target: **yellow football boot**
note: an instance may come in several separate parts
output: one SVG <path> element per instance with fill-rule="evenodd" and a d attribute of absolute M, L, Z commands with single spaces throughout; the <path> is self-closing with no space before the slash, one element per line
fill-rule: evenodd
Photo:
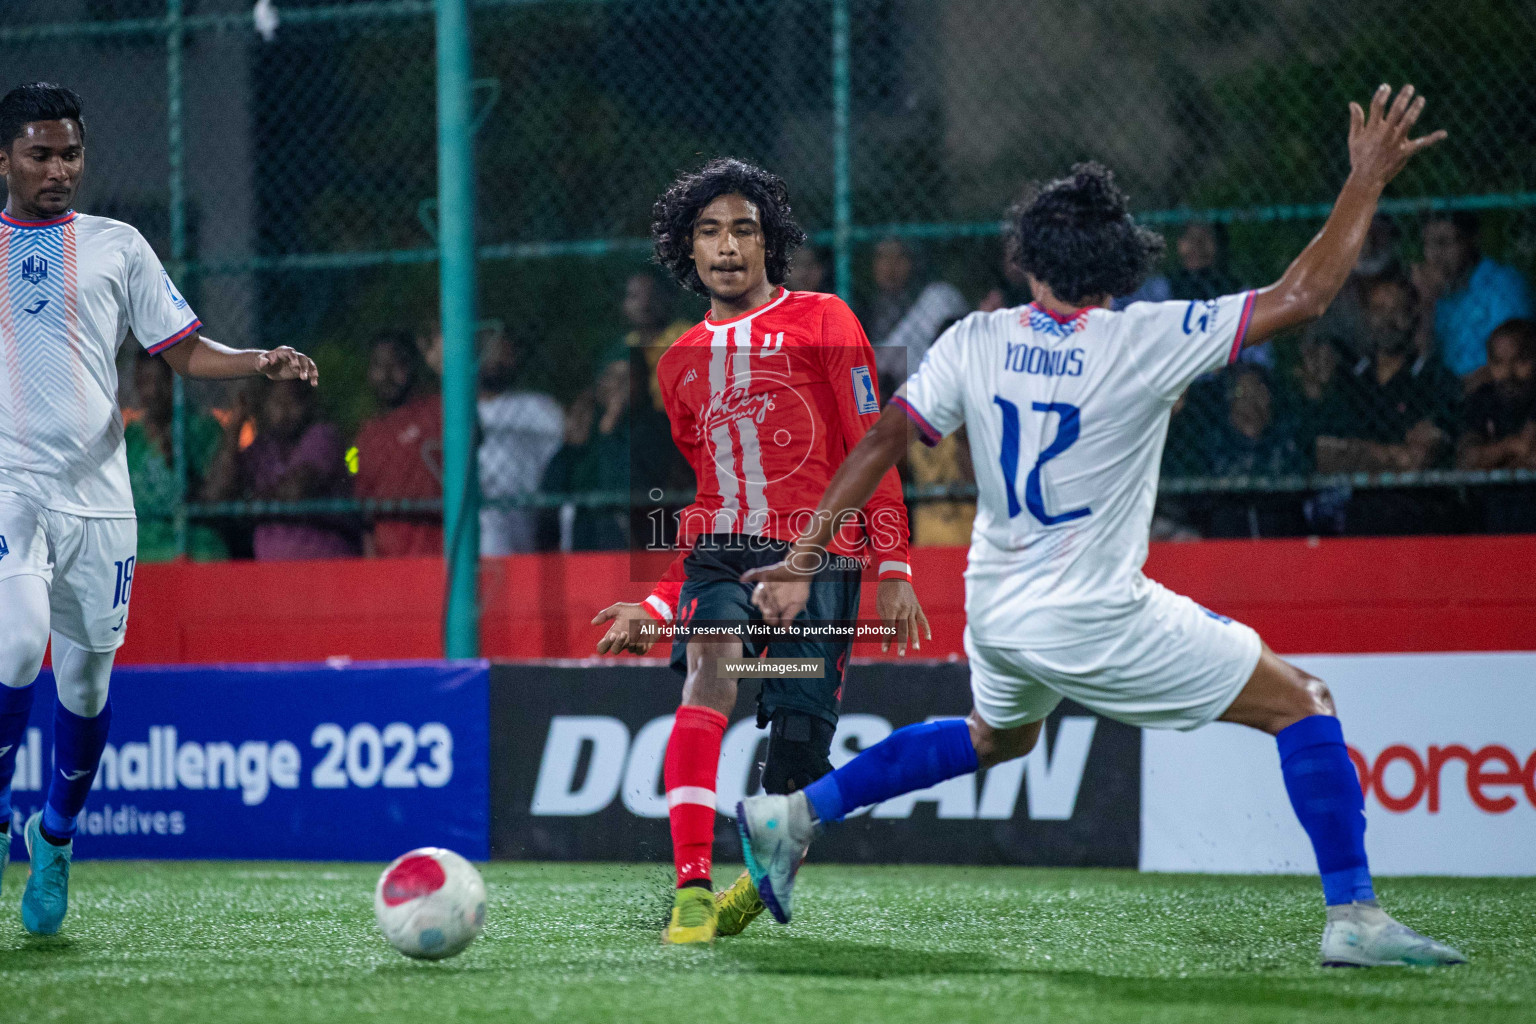
<path fill-rule="evenodd" d="M 714 898 L 717 912 L 717 934 L 723 936 L 734 936 L 743 931 L 765 908 L 747 871 L 743 871 L 731 887 L 716 894 Z"/>
<path fill-rule="evenodd" d="M 693 886 L 677 889 L 670 922 L 663 932 L 663 942 L 669 944 L 711 943 L 717 934 L 717 911 L 714 895 L 707 889 Z"/>

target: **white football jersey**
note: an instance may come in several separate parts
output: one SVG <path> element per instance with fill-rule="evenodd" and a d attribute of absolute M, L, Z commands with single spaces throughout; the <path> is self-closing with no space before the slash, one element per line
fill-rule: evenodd
<path fill-rule="evenodd" d="M 967 567 L 967 623 L 977 644 L 998 648 L 1044 649 L 1073 643 L 1136 612 L 1150 591 L 1143 567 L 1171 407 L 1194 379 L 1237 358 L 1257 293 L 1247 292 L 1209 301 L 1137 303 L 1120 312 L 1095 307 L 1062 319 L 1033 305 L 967 316 L 940 337 L 896 397 L 931 445 L 965 424 L 980 494 Z"/>
<path fill-rule="evenodd" d="M 0 212 L 0 269 L 4 275 L 0 297 L 0 489 L 20 492 L 46 508 L 87 517 L 130 517 L 134 515 L 117 393 L 116 355 L 128 332 L 155 354 L 193 334 L 202 325 L 170 280 L 148 242 L 132 227 L 111 219 L 70 213 L 46 222 L 19 221 Z"/>

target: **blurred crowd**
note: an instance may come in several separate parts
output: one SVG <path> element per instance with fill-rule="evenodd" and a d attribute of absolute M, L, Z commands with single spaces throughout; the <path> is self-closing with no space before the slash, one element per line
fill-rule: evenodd
<path fill-rule="evenodd" d="M 1328 314 L 1295 339 L 1246 351 L 1238 364 L 1198 380 L 1176 404 L 1164 458 L 1164 477 L 1206 481 L 1194 493 L 1162 497 L 1154 530 L 1159 539 L 1536 531 L 1536 486 L 1306 488 L 1310 474 L 1536 468 L 1536 328 L 1529 285 L 1519 272 L 1480 252 L 1478 220 L 1469 213 L 1449 213 L 1423 221 L 1416 263 L 1403 260 L 1403 233 L 1388 216 L 1376 219 L 1354 273 Z M 324 415 L 317 391 L 297 382 L 268 383 L 238 392 L 229 408 L 188 415 L 184 437 L 187 480 L 175 472 L 172 376 L 163 360 L 141 356 L 135 364 L 126 435 L 144 562 L 174 557 L 177 495 L 201 502 L 367 499 L 405 504 L 361 515 L 342 504 L 301 515 L 195 516 L 187 530 L 188 554 L 195 559 L 441 555 L 442 517 L 429 503 L 442 497 L 441 335 L 430 325 L 381 331 L 370 339 L 365 380 L 376 410 L 350 437 Z M 655 381 L 655 361 L 692 323 L 673 317 L 675 289 L 650 272 L 629 276 L 617 296 L 627 330 L 588 360 L 568 369 L 591 382 L 566 404 L 523 383 L 524 345 L 497 323 L 480 331 L 478 397 L 481 552 L 487 556 L 547 550 L 615 550 L 661 538 L 639 504 L 682 505 L 694 480 L 673 445 Z M 915 249 L 894 237 L 873 247 L 867 297 L 855 306 L 874 347 L 884 395 L 890 394 L 947 326 L 970 312 L 1025 304 L 1027 285 L 1007 268 L 976 302 L 927 269 Z M 974 480 L 962 432 L 933 449 L 914 444 L 902 472 L 921 495 L 911 506 L 915 544 L 966 545 L 975 509 L 965 490 Z M 1203 300 L 1255 286 L 1232 273 L 1225 226 L 1194 221 L 1178 231 L 1175 268 L 1116 301 Z M 830 256 L 813 247 L 796 258 L 790 288 L 830 291 Z M 1236 492 L 1209 486 L 1213 477 L 1245 485 Z"/>

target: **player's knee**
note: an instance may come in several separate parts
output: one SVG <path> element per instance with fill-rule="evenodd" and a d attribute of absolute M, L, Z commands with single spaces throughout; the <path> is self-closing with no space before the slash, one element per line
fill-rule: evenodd
<path fill-rule="evenodd" d="M 89 676 L 67 680 L 61 675 L 57 678 L 58 690 L 58 701 L 70 712 L 82 718 L 93 718 L 100 715 L 108 700 L 110 690 L 108 677 Z"/>
<path fill-rule="evenodd" d="M 11 687 L 23 687 L 33 682 L 41 668 L 49 639 L 50 612 L 47 587 L 40 578 L 23 575 L 0 581 L 0 684 Z"/>
<path fill-rule="evenodd" d="M 1336 717 L 1336 712 L 1331 692 L 1322 680 L 1293 666 L 1287 665 L 1288 677 L 1283 711 L 1279 714 L 1269 730 L 1272 734 L 1305 718 L 1317 716 Z"/>
<path fill-rule="evenodd" d="M 81 718 L 93 718 L 99 715 L 106 706 L 109 694 L 111 671 L 116 652 L 94 652 L 74 645 L 65 639 L 55 642 L 55 675 L 59 702 L 67 710 Z"/>
<path fill-rule="evenodd" d="M 11 687 L 22 687 L 32 683 L 40 671 L 47 647 L 48 635 L 45 623 L 43 630 L 21 630 L 6 638 L 0 644 L 0 684 Z"/>
<path fill-rule="evenodd" d="M 1298 670 L 1300 677 L 1298 684 L 1300 691 L 1299 702 L 1308 717 L 1318 715 L 1336 717 L 1336 708 L 1330 691 L 1326 684 L 1320 679 Z"/>
<path fill-rule="evenodd" d="M 771 716 L 768 751 L 762 774 L 762 788 L 765 793 L 784 794 L 800 790 L 832 770 L 829 755 L 835 729 L 831 723 L 812 715 L 789 710 L 778 710 Z"/>
<path fill-rule="evenodd" d="M 999 730 L 988 725 L 973 711 L 968 719 L 971 739 L 980 767 L 986 768 L 1027 755 L 1037 743 L 1042 723 L 1035 722 L 1018 728 Z"/>
<path fill-rule="evenodd" d="M 699 705 L 711 707 L 729 716 L 736 703 L 738 682 L 736 677 L 724 674 L 721 663 L 726 659 L 742 657 L 741 643 L 708 644 L 690 642 L 688 646 L 687 666 L 681 703 L 685 705 Z"/>

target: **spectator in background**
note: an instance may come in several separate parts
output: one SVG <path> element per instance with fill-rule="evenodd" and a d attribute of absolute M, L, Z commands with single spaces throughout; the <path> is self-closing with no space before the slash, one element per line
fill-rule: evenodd
<path fill-rule="evenodd" d="M 1401 233 L 1395 221 L 1387 214 L 1377 214 L 1373 219 L 1357 262 L 1341 291 L 1322 317 L 1309 326 L 1308 333 L 1339 347 L 1353 362 L 1370 356 L 1365 318 L 1366 291 L 1377 281 L 1387 277 L 1403 277 L 1403 267 L 1398 252 Z M 1432 322 L 1424 318 L 1421 323 L 1427 325 Z"/>
<path fill-rule="evenodd" d="M 1154 302 L 1166 301 L 1172 299 L 1172 286 L 1167 276 L 1160 274 L 1153 274 L 1147 278 L 1136 291 L 1128 295 L 1116 297 L 1112 303 L 1111 309 L 1122 310 L 1134 303 L 1147 301 Z"/>
<path fill-rule="evenodd" d="M 1443 365 L 1416 346 L 1419 303 L 1414 287 L 1404 280 L 1390 278 L 1375 283 L 1367 292 L 1366 324 L 1372 353 L 1350 377 L 1347 421 L 1339 425 L 1340 434 L 1319 436 L 1316 441 L 1317 469 L 1324 473 L 1367 471 L 1420 471 L 1441 463 L 1446 455 L 1460 390 Z M 1346 531 L 1355 534 L 1396 534 L 1441 532 L 1448 522 L 1436 496 L 1428 491 L 1365 489 L 1353 494 L 1346 513 Z"/>
<path fill-rule="evenodd" d="M 1413 267 L 1412 276 L 1422 304 L 1421 315 L 1426 325 L 1431 324 L 1445 366 L 1471 390 L 1484 382 L 1485 376 L 1477 374 L 1486 361 L 1486 343 L 1494 328 L 1510 319 L 1532 316 L 1532 300 L 1526 284 L 1518 271 L 1480 254 L 1478 243 L 1479 221 L 1470 210 L 1432 215 L 1423 228 L 1424 261 Z"/>
<path fill-rule="evenodd" d="M 1350 377 L 1341 346 L 1330 334 L 1308 330 L 1300 342 L 1299 360 L 1292 370 L 1292 387 L 1284 403 L 1286 417 L 1292 426 L 1298 449 L 1309 470 L 1316 465 L 1317 455 L 1316 442 L 1319 437 L 1340 437 L 1348 433 L 1352 425 Z"/>
<path fill-rule="evenodd" d="M 1472 470 L 1536 468 L 1536 319 L 1513 319 L 1497 327 L 1487 341 L 1486 380 L 1468 396 L 1464 427 L 1458 447 L 1457 467 Z M 1478 496 L 1484 530 L 1495 533 L 1536 532 L 1536 485 L 1491 485 Z"/>
<path fill-rule="evenodd" d="M 514 506 L 504 503 L 536 492 L 548 464 L 560 446 L 564 432 L 564 414 L 559 404 L 549 395 L 516 388 L 520 357 L 518 347 L 505 330 L 496 329 L 484 334 L 480 358 L 478 414 L 481 436 L 478 457 L 479 483 L 484 504 L 480 510 L 481 555 L 492 556 L 535 551 L 537 513 L 532 506 Z"/>
<path fill-rule="evenodd" d="M 622 347 L 606 354 L 595 387 L 579 396 L 566 415 L 563 444 L 548 465 L 540 488 L 544 493 L 565 494 L 643 490 L 665 486 L 670 452 L 674 451 L 666 421 L 634 401 L 642 392 L 632 386 L 633 362 Z M 629 546 L 630 502 L 624 498 L 616 506 L 598 507 L 564 504 L 559 510 L 559 550 L 621 550 Z"/>
<path fill-rule="evenodd" d="M 1208 300 L 1235 293 L 1240 290 L 1239 282 L 1228 268 L 1228 235 L 1225 225 L 1193 220 L 1185 226 L 1178 239 L 1176 248 L 1180 266 L 1167 280 L 1172 298 L 1178 300 Z"/>
<path fill-rule="evenodd" d="M 915 268 L 911 252 L 902 240 L 889 237 L 877 244 L 873 252 L 872 275 L 877 292 L 860 318 L 872 342 L 876 344 L 891 332 L 910 308 L 916 296 L 912 280 Z"/>
<path fill-rule="evenodd" d="M 831 292 L 834 286 L 831 277 L 830 254 L 820 247 L 806 246 L 796 253 L 791 264 L 785 285 L 792 291 Z"/>
<path fill-rule="evenodd" d="M 434 317 L 431 321 L 423 324 L 415 336 L 416 345 L 423 362 L 434 377 L 441 380 L 443 372 L 443 340 L 439 321 Z"/>
<path fill-rule="evenodd" d="M 913 282 L 915 266 L 911 252 L 902 240 L 891 238 L 877 244 L 873 269 L 878 293 L 865 322 L 874 348 L 883 394 L 887 396 L 914 371 L 933 342 L 946 326 L 972 311 L 963 294 L 952 285 L 941 281 L 930 282 L 918 291 Z"/>
<path fill-rule="evenodd" d="M 240 433 L 250 417 L 250 391 L 242 391 L 237 399 L 235 413 L 227 427 L 208 478 L 207 497 L 212 500 L 298 501 L 346 497 L 349 489 L 341 435 L 335 426 L 320 419 L 315 390 L 305 381 L 257 382 L 255 405 L 256 437 L 247 449 L 240 449 Z M 257 560 L 270 561 L 347 557 L 358 554 L 355 532 L 342 517 L 318 515 L 258 520 L 254 533 L 254 555 Z"/>
<path fill-rule="evenodd" d="M 165 361 L 138 348 L 134 369 L 135 389 L 142 406 L 137 417 L 126 423 L 124 440 L 138 526 L 138 559 L 140 563 L 170 561 L 176 557 L 175 512 L 182 493 L 175 469 L 173 451 L 174 390 L 172 369 Z M 185 444 L 188 472 L 187 495 L 198 495 L 219 446 L 221 430 L 214 418 L 189 410 L 186 419 Z M 205 525 L 188 524 L 187 554 L 196 561 L 227 559 L 228 549 L 217 532 Z"/>
<path fill-rule="evenodd" d="M 670 318 L 670 304 L 667 292 L 657 277 L 649 272 L 632 274 L 626 281 L 621 310 L 629 329 L 622 340 L 627 347 L 643 351 L 649 374 L 649 397 L 652 410 L 662 414 L 663 407 L 656 370 L 660 358 L 667 348 L 692 326 L 688 321 Z"/>
<path fill-rule="evenodd" d="M 983 297 L 977 307 L 980 312 L 992 312 L 1005 308 L 1014 308 L 1028 304 L 1032 298 L 1024 272 L 1011 261 L 1005 250 L 1001 255 L 995 284 Z"/>
<path fill-rule="evenodd" d="M 1224 374 L 1225 415 L 1206 445 L 1208 475 L 1219 477 L 1247 476 L 1280 477 L 1303 473 L 1309 468 L 1288 425 L 1276 422 L 1274 397 L 1267 375 L 1259 366 L 1238 364 Z M 1293 493 L 1259 493 L 1216 495 L 1209 500 L 1205 536 L 1221 538 L 1294 536 L 1306 532 L 1300 500 Z"/>
<path fill-rule="evenodd" d="M 414 337 L 407 331 L 385 330 L 371 340 L 367 379 L 380 413 L 362 424 L 357 437 L 353 488 L 356 498 L 384 500 L 441 498 L 442 494 L 442 396 L 423 387 L 425 365 Z M 364 537 L 364 553 L 376 557 L 435 556 L 442 555 L 442 516 L 437 513 L 377 514 L 371 517 L 372 528 Z"/>

